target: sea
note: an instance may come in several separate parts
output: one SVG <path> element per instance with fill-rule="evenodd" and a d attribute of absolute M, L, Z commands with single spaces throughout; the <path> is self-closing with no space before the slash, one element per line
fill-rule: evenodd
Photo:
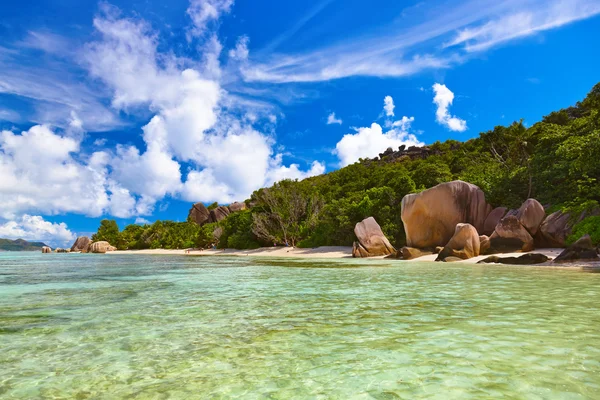
<path fill-rule="evenodd" d="M 509 399 L 600 399 L 600 275 L 567 269 L 345 259 L 338 260 L 132 255 L 0 253 L 0 399 Z"/>

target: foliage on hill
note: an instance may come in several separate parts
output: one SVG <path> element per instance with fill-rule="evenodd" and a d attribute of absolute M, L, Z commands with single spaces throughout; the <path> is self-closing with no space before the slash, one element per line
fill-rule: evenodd
<path fill-rule="evenodd" d="M 353 228 L 356 223 L 369 216 L 374 216 L 391 242 L 397 246 L 403 245 L 405 238 L 400 215 L 400 202 L 406 194 L 420 191 L 443 182 L 459 179 L 475 184 L 485 192 L 487 200 L 494 206 L 518 207 L 527 198 L 534 197 L 553 210 L 598 207 L 600 198 L 600 87 L 598 83 L 585 99 L 574 106 L 550 114 L 537 124 L 527 128 L 521 121 L 507 126 L 499 126 L 466 142 L 450 141 L 432 143 L 426 155 L 403 155 L 393 158 L 388 151 L 374 160 L 363 160 L 333 172 L 299 181 L 285 181 L 255 192 L 248 202 L 253 209 L 231 215 L 221 222 L 200 227 L 190 223 L 159 222 L 143 227 L 130 225 L 120 234 L 117 247 L 122 248 L 207 246 L 217 243 L 219 247 L 251 248 L 262 245 L 283 244 L 290 241 L 290 232 L 298 246 L 350 245 L 354 239 Z M 283 206 L 293 200 L 293 210 Z"/>
<path fill-rule="evenodd" d="M 40 242 L 29 242 L 25 240 L 21 239 L 14 240 L 6 239 L 0 239 L 0 251 L 39 251 L 43 247 L 47 245 Z"/>

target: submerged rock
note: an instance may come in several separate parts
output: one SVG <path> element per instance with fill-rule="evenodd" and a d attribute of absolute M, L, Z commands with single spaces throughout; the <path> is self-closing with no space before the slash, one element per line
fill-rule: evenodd
<path fill-rule="evenodd" d="M 484 192 L 476 186 L 462 181 L 454 181 L 441 184 L 417 194 L 410 194 L 403 197 L 401 215 L 407 237 L 407 246 L 418 248 L 433 248 L 446 245 L 454 234 L 456 225 L 460 223 L 467 223 L 473 225 L 478 232 L 482 232 L 485 220 L 493 208 L 486 202 Z"/>
<path fill-rule="evenodd" d="M 390 243 L 373 217 L 370 217 L 356 224 L 354 231 L 358 241 L 353 243 L 353 257 L 360 258 L 388 255 L 396 251 Z"/>
<path fill-rule="evenodd" d="M 494 263 L 514 265 L 527 265 L 538 264 L 546 262 L 550 260 L 550 258 L 542 254 L 536 253 L 529 253 L 523 255 L 519 257 L 504 257 L 492 256 L 478 262 L 478 264 L 490 263 Z"/>
<path fill-rule="evenodd" d="M 480 252 L 480 239 L 477 230 L 472 225 L 464 223 L 460 223 L 456 225 L 455 232 L 453 236 L 444 248 L 439 254 L 436 261 L 444 261 L 449 257 L 456 257 L 462 259 L 467 259 L 479 256 Z"/>
<path fill-rule="evenodd" d="M 555 258 L 554 262 L 586 261 L 600 261 L 600 258 L 598 254 L 598 250 L 594 246 L 591 238 L 588 234 L 579 239 L 574 243 L 566 249 L 558 256 Z"/>

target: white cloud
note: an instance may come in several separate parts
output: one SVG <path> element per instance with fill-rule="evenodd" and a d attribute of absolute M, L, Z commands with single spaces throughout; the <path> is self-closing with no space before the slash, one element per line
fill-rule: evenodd
<path fill-rule="evenodd" d="M 248 36 L 243 36 L 238 39 L 235 48 L 230 50 L 228 54 L 230 58 L 236 60 L 243 61 L 248 59 L 249 53 L 248 46 L 249 40 Z"/>
<path fill-rule="evenodd" d="M 282 47 L 283 42 L 293 40 L 297 35 L 296 29 L 278 38 L 275 45 L 268 44 L 264 49 L 257 49 L 254 64 L 245 66 L 242 72 L 247 81 L 281 82 L 316 82 L 355 76 L 397 77 L 412 75 L 427 69 L 448 68 L 468 60 L 466 53 L 488 49 L 497 44 L 559 27 L 571 22 L 588 18 L 600 13 L 600 3 L 596 0 L 466 0 L 459 2 L 434 2 L 426 11 L 408 19 L 404 18 L 400 24 L 397 19 L 380 23 L 370 31 L 354 29 L 355 34 L 336 36 L 339 32 L 329 31 L 330 37 L 340 37 L 337 42 L 330 41 L 318 48 L 311 48 L 302 52 L 273 53 L 275 47 Z M 297 48 L 293 42 L 287 48 Z M 305 23 L 301 20 L 298 26 L 303 27 Z M 318 34 L 325 34 L 321 28 Z"/>
<path fill-rule="evenodd" d="M 327 125 L 336 124 L 340 124 L 340 126 L 343 122 L 342 119 L 336 118 L 336 116 L 334 112 L 333 112 L 329 114 L 327 120 Z"/>
<path fill-rule="evenodd" d="M 460 30 L 452 40 L 445 45 L 445 47 L 464 45 L 464 49 L 469 52 L 482 51 L 502 43 L 512 40 L 532 35 L 536 33 L 560 27 L 573 22 L 591 17 L 600 13 L 600 3 L 596 0 L 571 0 L 567 1 L 555 0 L 539 4 L 533 1 L 523 1 L 522 9 L 502 15 L 482 24 Z"/>
<path fill-rule="evenodd" d="M 209 29 L 209 25 L 214 22 L 219 20 L 222 15 L 229 12 L 235 0 L 191 0 L 190 5 L 187 11 L 188 14 L 192 20 L 193 26 L 191 33 L 194 36 L 203 36 Z"/>
<path fill-rule="evenodd" d="M 114 208 L 118 209 L 119 215 L 128 216 L 135 211 L 130 207 L 124 207 L 123 204 L 136 204 L 131 195 L 108 175 L 107 165 L 111 156 L 105 152 L 95 152 L 87 155 L 81 153 L 80 139 L 55 134 L 49 127 L 37 125 L 20 134 L 5 130 L 0 133 L 0 205 L 0 217 L 7 219 L 14 219 L 15 215 L 31 211 L 40 212 L 45 214 L 74 213 L 97 217 Z M 122 204 L 115 208 L 117 200 Z"/>
<path fill-rule="evenodd" d="M 20 218 L 0 224 L 0 237 L 11 239 L 22 239 L 30 241 L 41 241 L 51 245 L 55 245 L 68 246 L 76 239 L 76 235 L 70 231 L 65 223 L 52 223 L 43 219 L 41 216 L 34 216 L 26 214 Z"/>
<path fill-rule="evenodd" d="M 446 127 L 452 131 L 464 132 L 467 128 L 466 121 L 450 114 L 449 109 L 453 102 L 454 98 L 454 93 L 448 89 L 444 84 L 434 83 L 433 88 L 435 95 L 433 101 L 437 106 L 436 117 L 436 121 L 440 124 Z"/>
<path fill-rule="evenodd" d="M 135 219 L 134 223 L 136 224 L 143 225 L 150 224 L 152 223 L 148 220 L 144 218 L 140 217 L 139 217 Z"/>
<path fill-rule="evenodd" d="M 387 117 L 393 117 L 394 115 L 394 111 L 395 107 L 394 102 L 392 97 L 388 95 L 389 96 L 385 96 L 384 101 L 384 110 Z"/>
<path fill-rule="evenodd" d="M 315 160 L 308 171 L 302 171 L 298 164 L 292 164 L 288 167 L 281 165 L 281 159 L 282 155 L 278 154 L 275 158 L 275 164 L 269 172 L 268 181 L 270 185 L 285 179 L 300 180 L 313 176 L 322 175 L 325 171 L 325 165 Z"/>
<path fill-rule="evenodd" d="M 402 145 L 411 146 L 422 146 L 423 144 L 415 136 L 407 131 L 414 118 L 403 117 L 403 122 L 401 122 L 387 132 L 383 132 L 382 128 L 379 124 L 374 123 L 369 127 L 358 128 L 354 134 L 347 134 L 336 144 L 336 148 L 334 152 L 340 160 L 340 165 L 345 166 L 353 163 L 357 161 L 361 158 L 372 158 L 377 156 L 389 147 L 396 149 Z"/>

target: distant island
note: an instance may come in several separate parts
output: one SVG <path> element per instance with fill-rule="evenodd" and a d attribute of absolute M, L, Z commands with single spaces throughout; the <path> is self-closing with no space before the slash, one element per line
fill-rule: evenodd
<path fill-rule="evenodd" d="M 31 242 L 21 239 L 14 240 L 6 239 L 0 239 L 0 251 L 40 251 L 42 248 L 48 246 L 44 243 L 40 242 Z"/>

